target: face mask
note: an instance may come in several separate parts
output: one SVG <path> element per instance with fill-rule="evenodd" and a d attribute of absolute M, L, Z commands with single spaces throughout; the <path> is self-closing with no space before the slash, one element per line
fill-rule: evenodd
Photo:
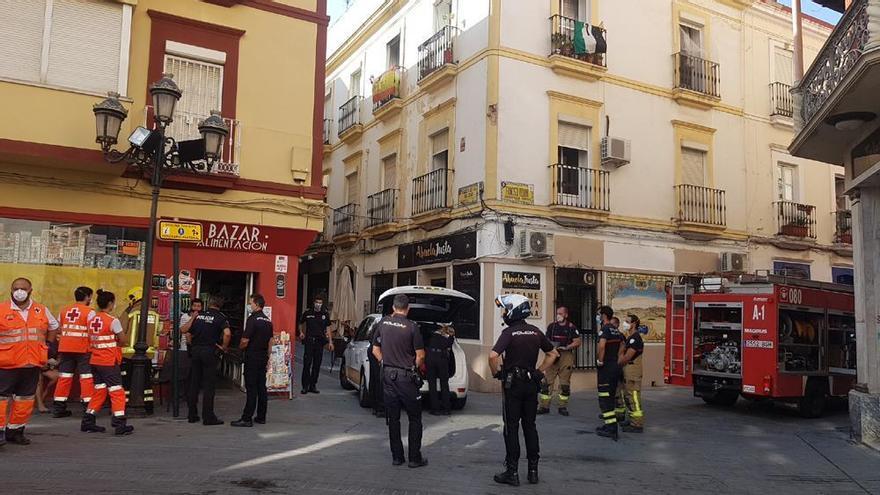
<path fill-rule="evenodd" d="M 560 323 L 564 322 L 565 321 L 565 317 L 561 315 L 556 315 L 556 321 Z"/>
<path fill-rule="evenodd" d="M 628 322 L 624 321 L 622 324 L 622 328 L 623 330 L 628 332 L 630 330 L 631 326 L 632 325 Z"/>
<path fill-rule="evenodd" d="M 320 311 L 322 308 L 322 304 L 318 303 L 315 303 L 314 306 L 314 310 L 316 311 Z"/>
<path fill-rule="evenodd" d="M 18 289 L 14 291 L 13 290 L 12 296 L 16 302 L 20 302 L 18 303 L 24 302 L 28 299 L 29 295 L 27 290 L 22 289 Z"/>
<path fill-rule="evenodd" d="M 600 314 L 595 316 L 595 321 L 597 326 L 601 326 L 602 322 Z"/>

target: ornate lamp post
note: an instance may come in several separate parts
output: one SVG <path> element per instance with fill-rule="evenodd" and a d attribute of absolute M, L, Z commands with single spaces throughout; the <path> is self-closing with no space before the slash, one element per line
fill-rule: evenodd
<path fill-rule="evenodd" d="M 112 148 L 117 142 L 119 130 L 128 113 L 120 102 L 116 93 L 110 93 L 108 98 L 93 107 L 96 120 L 96 142 L 100 144 L 105 158 L 110 163 L 124 162 L 134 167 L 143 175 L 150 174 L 152 187 L 150 220 L 145 251 L 143 289 L 137 335 L 132 361 L 128 408 L 131 415 L 146 415 L 144 392 L 150 379 L 147 372 L 149 360 L 146 353 L 148 346 L 146 340 L 152 274 L 153 248 L 157 218 L 158 199 L 162 181 L 165 176 L 181 171 L 206 174 L 210 172 L 213 165 L 221 159 L 223 143 L 230 130 L 217 111 L 198 125 L 202 138 L 194 140 L 179 142 L 166 135 L 166 127 L 172 123 L 176 104 L 182 95 L 171 74 L 164 74 L 160 80 L 150 85 L 149 91 L 152 98 L 155 126 L 152 131 L 140 126 L 129 137 L 130 148 L 123 153 Z"/>

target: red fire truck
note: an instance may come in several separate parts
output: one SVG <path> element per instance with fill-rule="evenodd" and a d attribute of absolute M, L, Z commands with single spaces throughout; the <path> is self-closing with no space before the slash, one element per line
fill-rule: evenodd
<path fill-rule="evenodd" d="M 853 290 L 849 286 L 788 278 L 774 275 L 742 275 L 734 277 L 683 276 L 667 288 L 667 326 L 664 376 L 666 383 L 693 387 L 694 394 L 710 404 L 733 405 L 741 395 L 748 399 L 772 399 L 796 404 L 801 414 L 806 417 L 821 416 L 828 397 L 845 396 L 855 383 L 856 373 L 855 327 Z"/>

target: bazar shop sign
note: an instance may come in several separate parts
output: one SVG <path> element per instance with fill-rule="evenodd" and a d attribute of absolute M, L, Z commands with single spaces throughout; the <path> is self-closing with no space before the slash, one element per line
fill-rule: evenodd
<path fill-rule="evenodd" d="M 541 277 L 539 273 L 534 273 L 511 271 L 502 271 L 502 288 L 509 289 L 516 289 L 541 290 Z"/>
<path fill-rule="evenodd" d="M 476 231 L 428 240 L 398 247 L 398 267 L 404 268 L 446 262 L 461 259 L 475 258 L 476 254 Z"/>
<path fill-rule="evenodd" d="M 225 222 L 181 220 L 180 222 L 174 221 L 186 225 L 191 223 L 202 225 L 202 239 L 193 246 L 197 248 L 255 253 L 289 254 L 295 246 L 302 244 L 302 231 L 295 229 L 287 229 L 274 227 Z"/>

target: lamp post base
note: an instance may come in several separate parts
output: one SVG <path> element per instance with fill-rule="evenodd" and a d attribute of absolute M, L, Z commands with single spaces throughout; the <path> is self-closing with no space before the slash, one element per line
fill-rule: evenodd
<path fill-rule="evenodd" d="M 153 400 L 152 379 L 152 363 L 145 353 L 142 356 L 137 353 L 126 363 L 126 376 L 128 384 L 128 398 L 126 406 L 126 416 L 131 417 L 145 417 L 153 414 L 154 410 Z"/>

